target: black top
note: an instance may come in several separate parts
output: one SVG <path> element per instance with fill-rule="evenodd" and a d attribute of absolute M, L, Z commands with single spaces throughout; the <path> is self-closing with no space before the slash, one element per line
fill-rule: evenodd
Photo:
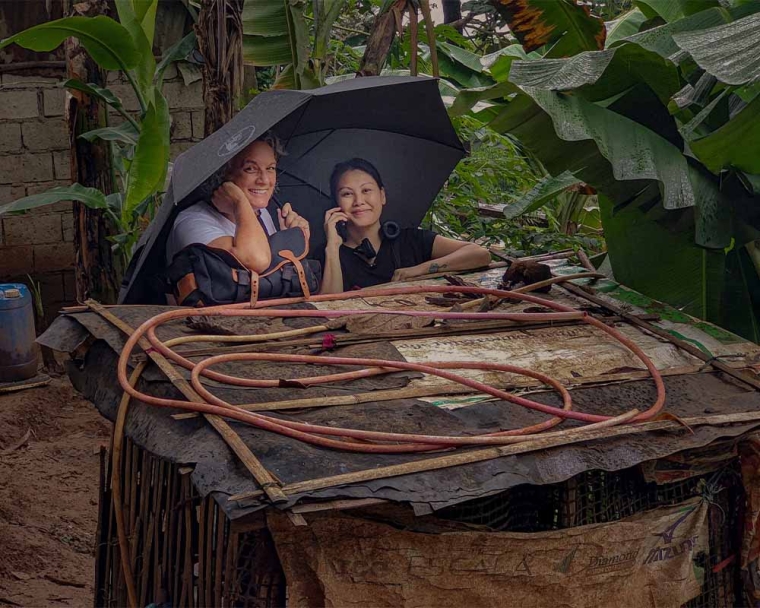
<path fill-rule="evenodd" d="M 414 266 L 430 260 L 432 256 L 433 243 L 437 235 L 433 231 L 411 228 L 402 228 L 398 237 L 394 241 L 383 239 L 378 254 L 370 265 L 363 256 L 356 254 L 352 248 L 342 245 L 339 250 L 339 254 L 343 280 L 343 289 L 346 291 L 373 286 L 390 281 L 396 269 Z M 325 263 L 325 253 L 323 249 L 318 255 L 324 269 Z"/>

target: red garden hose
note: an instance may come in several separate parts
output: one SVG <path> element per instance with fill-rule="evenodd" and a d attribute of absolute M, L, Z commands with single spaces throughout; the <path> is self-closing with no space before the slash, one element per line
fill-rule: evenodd
<path fill-rule="evenodd" d="M 652 362 L 638 346 L 619 332 L 587 314 L 556 302 L 535 296 L 494 289 L 460 286 L 410 286 L 363 290 L 336 294 L 262 301 L 252 309 L 248 303 L 202 308 L 203 316 L 231 316 L 277 318 L 296 318 L 305 317 L 328 318 L 372 314 L 365 310 L 284 310 L 271 307 L 306 302 L 338 301 L 369 297 L 431 293 L 465 293 L 528 302 L 557 311 L 548 313 L 455 312 L 382 310 L 382 314 L 442 319 L 507 320 L 518 322 L 540 322 L 580 320 L 601 330 L 630 350 L 643 362 L 655 383 L 658 397 L 649 409 L 635 415 L 612 417 L 573 411 L 570 393 L 559 381 L 537 372 L 509 365 L 468 361 L 415 363 L 378 359 L 268 353 L 241 353 L 218 355 L 196 364 L 184 358 L 159 340 L 155 332 L 157 327 L 171 320 L 197 316 L 199 309 L 172 310 L 149 319 L 130 336 L 120 356 L 118 367 L 119 381 L 124 391 L 134 398 L 154 406 L 171 407 L 233 419 L 319 446 L 356 452 L 389 453 L 417 452 L 477 445 L 499 445 L 525 441 L 569 418 L 597 426 L 649 420 L 661 412 L 666 397 L 662 377 Z M 362 366 L 361 370 L 297 379 L 298 384 L 306 386 L 356 379 L 397 370 L 409 370 L 437 376 L 490 395 L 553 416 L 546 421 L 523 428 L 478 435 L 443 436 L 360 430 L 296 422 L 249 411 L 230 404 L 212 394 L 201 382 L 201 375 L 227 385 L 250 387 L 277 387 L 282 381 L 242 378 L 213 371 L 209 367 L 229 361 L 273 361 L 287 363 Z M 206 402 L 200 403 L 155 397 L 136 390 L 128 383 L 127 364 L 132 351 L 144 335 L 153 348 L 170 360 L 191 371 L 191 382 L 195 390 Z M 509 393 L 449 371 L 457 369 L 471 369 L 501 371 L 528 376 L 554 388 L 562 396 L 563 408 L 557 408 Z"/>

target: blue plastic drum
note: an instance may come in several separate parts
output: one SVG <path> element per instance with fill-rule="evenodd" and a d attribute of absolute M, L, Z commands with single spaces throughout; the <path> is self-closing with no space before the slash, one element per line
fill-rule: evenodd
<path fill-rule="evenodd" d="M 7 283 L 0 285 L 0 382 L 13 382 L 27 379 L 36 375 L 38 364 L 35 346 L 35 330 L 32 295 L 27 287 L 22 284 Z"/>

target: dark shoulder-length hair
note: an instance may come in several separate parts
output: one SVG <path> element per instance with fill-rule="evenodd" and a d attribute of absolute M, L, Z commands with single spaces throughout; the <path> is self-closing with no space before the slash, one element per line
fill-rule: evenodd
<path fill-rule="evenodd" d="M 376 182 L 379 188 L 383 189 L 384 187 L 382 179 L 378 170 L 372 163 L 362 158 L 355 157 L 335 165 L 330 178 L 330 190 L 333 200 L 337 202 L 337 190 L 338 184 L 343 175 L 349 171 L 358 170 L 362 171 L 370 175 Z"/>

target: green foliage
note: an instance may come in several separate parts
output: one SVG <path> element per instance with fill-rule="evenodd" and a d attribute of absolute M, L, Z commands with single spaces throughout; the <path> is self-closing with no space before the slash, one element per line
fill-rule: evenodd
<path fill-rule="evenodd" d="M 570 180 L 568 173 L 600 191 L 601 216 L 615 278 L 632 287 L 755 340 L 760 340 L 759 262 L 755 243 L 760 237 L 760 197 L 755 185 L 760 182 L 760 167 L 756 143 L 758 136 L 760 57 L 753 41 L 760 31 L 760 3 L 675 0 L 635 0 L 636 9 L 618 18 L 617 30 L 612 29 L 607 50 L 577 52 L 565 59 L 554 59 L 554 46 L 541 49 L 550 56 L 512 61 L 508 81 L 517 88 L 505 97 L 489 96 L 484 109 L 483 90 L 459 92 L 453 106 L 459 112 L 468 107 L 497 131 L 511 134 L 537 157 L 553 177 Z M 566 211 L 586 206 L 578 198 L 556 215 L 556 228 L 568 223 Z M 568 27 L 565 32 L 554 29 L 553 36 L 570 36 Z M 536 208 L 529 200 L 521 205 L 526 209 Z M 575 196 L 570 188 L 560 196 Z M 541 200 L 535 191 L 532 200 Z"/>
<path fill-rule="evenodd" d="M 600 250 L 602 243 L 600 236 L 592 231 L 585 234 L 577 232 L 578 225 L 571 227 L 568 221 L 562 227 L 560 217 L 567 209 L 559 202 L 546 209 L 543 214 L 516 221 L 508 218 L 484 215 L 478 205 L 508 206 L 531 192 L 540 176 L 539 170 L 509 137 L 498 134 L 475 117 L 461 116 L 453 120 L 460 138 L 470 144 L 470 154 L 459 163 L 431 208 L 424 223 L 441 234 L 487 244 L 495 244 L 516 255 L 532 254 L 578 246 L 594 251 Z"/>
<path fill-rule="evenodd" d="M 278 66 L 278 76 L 273 86 L 279 88 L 309 89 L 323 85 L 330 70 L 331 33 L 334 24 L 347 4 L 347 0 L 314 0 L 310 3 L 303 0 L 245 0 L 243 8 L 243 52 L 245 61 L 252 66 Z"/>
<path fill-rule="evenodd" d="M 69 36 L 77 36 L 100 68 L 121 71 L 130 83 L 142 109 L 136 119 L 125 112 L 121 101 L 110 89 L 73 79 L 60 83 L 63 87 L 92 96 L 120 113 L 124 120 L 121 124 L 92 130 L 79 136 L 89 141 L 102 140 L 108 145 L 111 155 L 116 193 L 108 194 L 77 184 L 57 188 L 0 206 L 0 214 L 23 211 L 65 200 L 76 200 L 93 209 L 103 209 L 111 224 L 113 246 L 125 268 L 141 232 L 151 219 L 161 197 L 169 163 L 170 118 L 167 103 L 161 92 L 164 71 L 172 63 L 186 58 L 195 46 L 195 34 L 191 33 L 167 51 L 157 66 L 152 51 L 157 0 L 117 0 L 116 5 L 121 24 L 107 17 L 71 17 L 35 26 L 0 42 L 0 49 L 12 43 L 34 50 L 53 50 Z"/>

